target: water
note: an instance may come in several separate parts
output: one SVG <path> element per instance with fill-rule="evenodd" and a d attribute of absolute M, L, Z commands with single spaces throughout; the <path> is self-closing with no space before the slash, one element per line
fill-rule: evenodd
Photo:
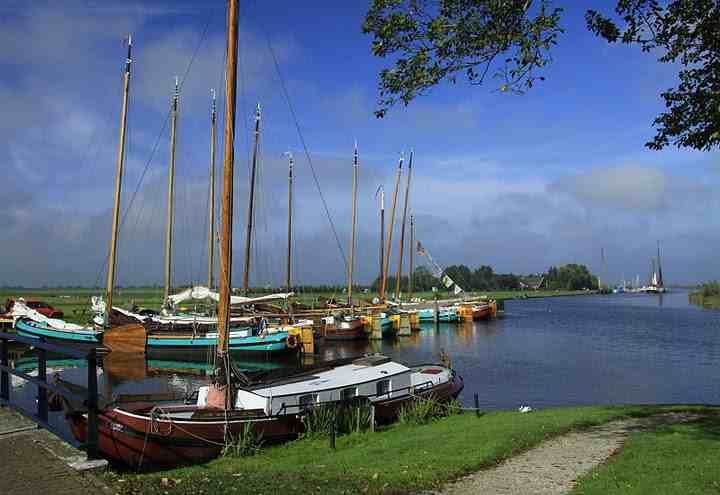
<path fill-rule="evenodd" d="M 720 403 L 720 311 L 703 310 L 688 304 L 687 292 L 679 291 L 661 296 L 633 294 L 580 296 L 508 301 L 504 318 L 493 321 L 462 324 L 423 325 L 423 330 L 406 338 L 376 342 L 355 342 L 328 344 L 322 349 L 321 359 L 345 357 L 365 352 L 380 352 L 406 363 L 437 362 L 443 349 L 466 382 L 461 399 L 470 406 L 476 392 L 484 409 L 514 409 L 524 404 L 535 408 L 592 404 L 655 403 Z M 169 372 L 168 367 L 178 368 L 174 363 L 150 362 L 145 378 L 125 380 L 114 378 L 111 383 L 100 375 L 100 390 L 117 393 L 140 393 L 191 390 L 206 379 L 198 368 L 191 375 Z M 14 389 L 15 398 L 27 407 L 34 407 L 35 386 L 26 385 Z M 87 370 L 66 364 L 59 366 L 62 377 L 83 384 Z M 66 429 L 61 414 L 52 414 L 51 423 Z"/>

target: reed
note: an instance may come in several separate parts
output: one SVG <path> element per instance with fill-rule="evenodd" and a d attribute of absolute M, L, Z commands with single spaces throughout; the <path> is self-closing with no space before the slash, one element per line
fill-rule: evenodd
<path fill-rule="evenodd" d="M 356 399 L 338 404 L 322 405 L 309 409 L 302 418 L 305 431 L 303 436 L 310 438 L 325 436 L 331 434 L 334 424 L 334 430 L 337 435 L 342 435 L 357 432 L 362 432 L 370 430 L 372 425 L 372 405 L 366 400 Z"/>
<path fill-rule="evenodd" d="M 462 412 L 462 405 L 456 400 L 440 402 L 431 397 L 428 399 L 418 399 L 402 407 L 399 414 L 398 421 L 404 424 L 420 425 L 427 424 L 438 419 Z"/>
<path fill-rule="evenodd" d="M 246 423 L 243 428 L 237 436 L 233 436 L 232 434 L 228 434 L 228 438 L 222 452 L 222 456 L 235 457 L 245 457 L 252 456 L 259 452 L 262 446 L 263 441 L 261 433 L 257 433 L 252 427 L 250 423 Z"/>

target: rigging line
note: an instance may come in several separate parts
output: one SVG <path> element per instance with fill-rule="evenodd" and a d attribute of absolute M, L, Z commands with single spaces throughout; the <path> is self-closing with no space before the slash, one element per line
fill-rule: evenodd
<path fill-rule="evenodd" d="M 168 110 L 165 117 L 163 124 L 160 131 L 157 136 L 149 157 L 146 163 L 136 186 L 134 190 L 128 205 L 123 212 L 122 218 L 118 230 L 122 229 L 124 225 L 129 212 L 132 207 L 146 175 L 153 160 L 159 146 L 160 140 L 166 128 L 170 118 L 171 110 Z M 203 31 L 181 79 L 179 87 L 182 88 L 192 67 L 201 46 L 206 37 L 211 20 L 211 16 L 209 14 L 203 30 Z M 106 266 L 110 256 L 108 248 L 108 253 L 103 264 Z M 102 274 L 102 265 L 99 269 L 98 281 Z"/>
<path fill-rule="evenodd" d="M 306 143 L 303 135 L 293 106 L 283 78 L 277 58 L 266 29 L 261 24 L 266 39 L 267 45 L 272 57 L 277 75 L 287 104 L 292 117 L 306 157 L 311 170 L 312 176 L 322 202 L 327 217 L 347 272 L 348 263 L 342 245 L 323 193 Z"/>

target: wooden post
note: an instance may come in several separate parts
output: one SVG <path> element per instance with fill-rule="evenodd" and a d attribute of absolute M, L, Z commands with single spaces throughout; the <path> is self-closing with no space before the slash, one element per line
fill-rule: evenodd
<path fill-rule="evenodd" d="M 394 225 L 395 211 L 397 202 L 397 198 L 404 157 L 401 155 L 399 160 L 393 197 L 390 222 L 388 233 L 388 237 L 386 253 L 383 263 L 383 274 L 381 284 L 380 299 L 384 301 L 388 274 L 389 265 L 392 249 L 392 240 Z"/>
<path fill-rule="evenodd" d="M 88 459 L 94 459 L 99 458 L 98 445 L 98 420 L 97 416 L 98 410 L 97 367 L 97 358 L 95 348 L 89 352 L 87 359 L 88 363 L 87 377 L 88 391 L 87 405 L 88 411 L 87 429 L 86 440 L 86 450 Z"/>
<path fill-rule="evenodd" d="M 412 171 L 413 157 L 413 152 L 411 149 L 408 166 L 408 173 L 405 193 L 403 214 L 402 218 L 400 234 L 400 241 L 398 265 L 395 292 L 395 299 L 399 300 L 400 296 L 404 248 L 406 219 L 407 213 Z"/>
<path fill-rule="evenodd" d="M 219 289 L 218 314 L 218 345 L 217 350 L 220 364 L 225 359 L 228 348 L 228 341 L 232 259 L 232 228 L 233 194 L 234 149 L 236 96 L 237 68 L 238 4 L 238 0 L 229 0 L 228 9 L 228 34 L 226 52 L 226 81 L 225 88 L 226 94 L 224 140 L 223 179 L 219 252 L 220 258 Z"/>
<path fill-rule="evenodd" d="M 209 187 L 208 230 L 208 288 L 212 290 L 213 284 L 214 252 L 215 222 L 215 163 L 216 154 L 215 150 L 216 138 L 216 98 L 215 89 L 211 90 L 212 96 L 211 121 L 210 167 L 209 178 Z"/>
<path fill-rule="evenodd" d="M 353 163 L 352 194 L 352 215 L 351 238 L 350 255 L 348 269 L 348 279 L 347 296 L 348 306 L 352 307 L 353 304 L 352 297 L 353 273 L 354 269 L 354 260 L 356 241 L 356 228 L 357 206 L 357 186 L 358 164 L 358 155 L 357 142 L 355 145 Z"/>
<path fill-rule="evenodd" d="M 254 203 L 255 181 L 257 165 L 259 139 L 260 135 L 260 126 L 261 114 L 260 105 L 258 104 L 256 109 L 255 126 L 254 147 L 252 159 L 249 194 L 249 201 L 247 223 L 245 254 L 245 266 L 243 282 L 243 290 L 246 295 L 249 290 L 249 278 L 251 251 L 251 247 L 254 213 Z"/>
<path fill-rule="evenodd" d="M 167 301 L 170 294 L 172 281 L 172 248 L 173 226 L 174 186 L 174 182 L 176 155 L 176 137 L 178 106 L 178 101 L 179 81 L 176 75 L 175 82 L 175 91 L 172 99 L 171 116 L 171 136 L 170 159 L 168 173 L 167 219 L 166 224 L 165 257 L 165 281 L 163 305 L 167 304 Z"/>
<path fill-rule="evenodd" d="M 37 412 L 38 416 L 42 421 L 47 422 L 48 420 L 48 412 L 47 389 L 39 384 L 38 386 L 38 395 Z M 37 349 L 38 359 L 38 379 L 42 381 L 42 383 L 47 383 L 47 351 L 39 346 Z"/>
<path fill-rule="evenodd" d="M 332 421 L 330 427 L 330 447 L 332 450 L 336 450 L 336 445 L 337 423 L 337 406 L 334 408 Z"/>
<path fill-rule="evenodd" d="M 476 412 L 477 417 L 479 417 L 481 416 L 479 400 L 479 396 L 476 392 L 474 395 L 474 399 Z"/>
<path fill-rule="evenodd" d="M 0 401 L 7 403 L 10 397 L 10 384 L 9 373 L 5 368 L 0 371 Z M 8 340 L 4 338 L 0 340 L 0 364 L 5 367 L 9 366 L 8 351 Z"/>
<path fill-rule="evenodd" d="M 113 293 L 115 276 L 117 249 L 117 238 L 119 226 L 119 221 L 121 194 L 125 147 L 125 139 L 127 123 L 127 116 L 130 76 L 131 72 L 132 54 L 131 50 L 132 46 L 132 37 L 128 35 L 128 48 L 123 83 L 123 95 L 121 115 L 121 121 L 115 182 L 115 191 L 112 228 L 107 277 L 106 294 L 107 303 L 104 318 L 105 325 L 109 326 L 109 316 L 113 306 Z"/>
<path fill-rule="evenodd" d="M 439 310 L 438 293 L 437 288 L 434 288 L 433 293 L 434 291 L 434 319 L 436 330 L 440 329 L 439 328 L 439 323 L 440 319 Z"/>

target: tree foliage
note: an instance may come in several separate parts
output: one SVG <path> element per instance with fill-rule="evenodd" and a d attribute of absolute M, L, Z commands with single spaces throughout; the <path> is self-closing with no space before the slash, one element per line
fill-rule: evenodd
<path fill-rule="evenodd" d="M 560 25 L 561 8 L 552 8 L 551 0 L 394 0 L 373 0 L 363 25 L 363 32 L 373 35 L 372 50 L 376 56 L 391 59 L 391 66 L 383 69 L 380 74 L 377 116 L 382 117 L 397 102 L 407 104 L 442 81 L 454 83 L 461 77 L 473 84 L 482 84 L 488 75 L 500 79 L 499 90 L 520 93 L 533 87 L 535 82 L 544 79 L 540 72 L 551 60 L 551 49 L 563 31 Z M 669 145 L 707 150 L 720 145 L 720 3 L 716 0 L 618 0 L 612 18 L 593 10 L 586 11 L 587 28 L 607 41 L 638 45 L 646 52 L 658 52 L 658 62 L 679 66 L 679 84 L 661 93 L 666 109 L 653 122 L 658 134 L 645 145 L 652 149 L 661 149 Z"/>
<path fill-rule="evenodd" d="M 444 80 L 454 83 L 462 75 L 472 84 L 481 85 L 489 74 L 501 80 L 500 91 L 522 92 L 532 87 L 535 81 L 544 79 L 536 72 L 550 62 L 549 50 L 562 30 L 559 26 L 560 9 L 548 10 L 548 0 L 540 0 L 537 9 L 531 9 L 532 0 L 374 0 L 363 24 L 363 32 L 373 35 L 372 51 L 378 57 L 396 56 L 393 67 L 383 69 L 380 74 L 378 118 L 384 116 L 388 109 L 400 100 L 406 105 L 417 96 Z"/>
<path fill-rule="evenodd" d="M 597 288 L 597 279 L 588 269 L 585 265 L 572 264 L 569 264 L 558 267 L 551 267 L 546 275 L 545 284 L 549 289 L 574 290 L 579 290 Z"/>
<path fill-rule="evenodd" d="M 720 144 L 720 3 L 715 0 L 675 0 L 661 3 L 656 0 L 619 0 L 615 9 L 616 20 L 591 10 L 586 13 L 587 26 L 591 31 L 611 43 L 618 42 L 639 45 L 644 52 L 656 51 L 660 53 L 658 62 L 679 65 L 683 68 L 678 72 L 679 85 L 660 94 L 667 109 L 652 122 L 658 131 L 653 140 L 645 144 L 652 149 L 661 149 L 670 144 L 702 150 L 708 150 Z"/>

